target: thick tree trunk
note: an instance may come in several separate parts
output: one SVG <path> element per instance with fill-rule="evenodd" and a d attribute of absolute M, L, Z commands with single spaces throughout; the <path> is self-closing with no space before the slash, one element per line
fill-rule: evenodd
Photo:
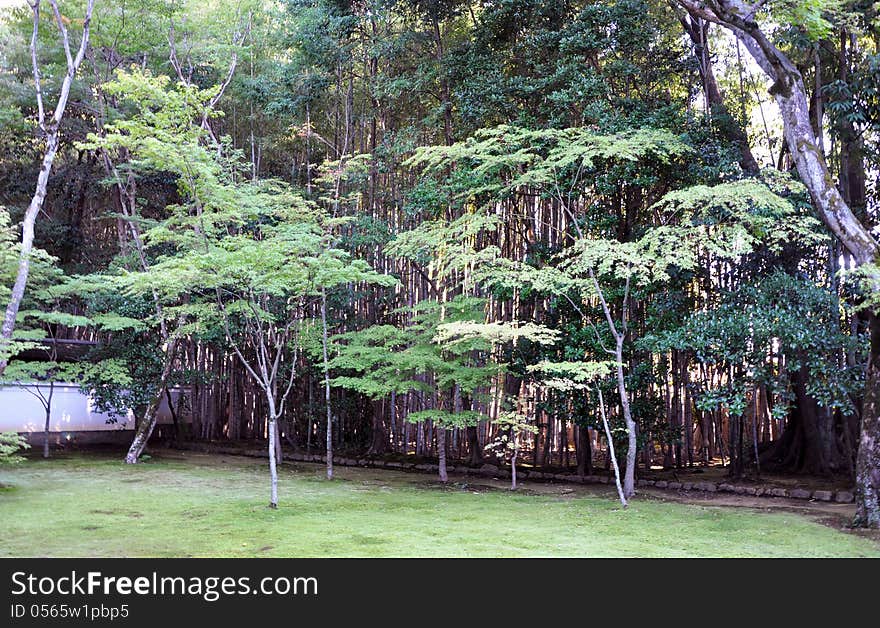
<path fill-rule="evenodd" d="M 483 464 L 483 458 L 478 435 L 478 430 L 477 426 L 468 426 L 466 429 L 466 434 L 468 446 L 468 464 L 471 466 L 477 466 Z"/>
<path fill-rule="evenodd" d="M 862 424 L 856 464 L 856 502 L 857 510 L 854 523 L 858 526 L 876 528 L 880 528 L 880 318 L 873 315 L 870 319 L 871 348 L 867 374 L 866 390 L 862 408 Z"/>
<path fill-rule="evenodd" d="M 576 426 L 577 434 L 577 463 L 578 461 L 577 474 L 582 477 L 592 475 L 592 454 L 591 445 L 588 428 L 581 426 Z"/>
<path fill-rule="evenodd" d="M 438 471 L 440 481 L 444 483 L 448 482 L 446 448 L 446 429 L 438 426 L 434 429 L 438 455 Z"/>
<path fill-rule="evenodd" d="M 740 0 L 706 0 L 702 2 L 690 0 L 676 0 L 691 13 L 729 28 L 748 50 L 760 67 L 774 83 L 770 90 L 779 106 L 784 128 L 785 141 L 801 179 L 808 189 L 815 205 L 825 223 L 860 264 L 872 263 L 877 259 L 880 248 L 868 229 L 859 221 L 841 195 L 822 155 L 813 128 L 807 95 L 802 76 L 792 61 L 771 43 L 755 21 L 749 6 Z"/>
<path fill-rule="evenodd" d="M 807 188 L 822 219 L 860 266 L 874 264 L 880 254 L 880 247 L 868 228 L 859 221 L 840 193 L 820 151 L 810 115 L 809 104 L 802 76 L 794 63 L 771 42 L 754 19 L 754 11 L 741 0 L 675 0 L 691 13 L 729 28 L 748 50 L 762 69 L 774 83 L 770 90 L 779 106 L 782 119 L 785 141 L 801 179 Z M 857 523 L 863 526 L 880 527 L 880 505 L 878 495 L 880 480 L 880 456 L 878 452 L 880 431 L 876 397 L 878 377 L 875 371 L 878 367 L 872 358 L 867 372 L 865 398 L 862 415 L 861 435 L 856 476 Z M 875 291 L 880 289 L 880 278 L 875 277 L 871 283 Z M 875 343 L 872 339 L 872 354 Z"/>
<path fill-rule="evenodd" d="M 370 445 L 366 454 L 380 456 L 386 454 L 389 449 L 389 442 L 384 420 L 384 403 L 372 402 L 371 431 Z"/>

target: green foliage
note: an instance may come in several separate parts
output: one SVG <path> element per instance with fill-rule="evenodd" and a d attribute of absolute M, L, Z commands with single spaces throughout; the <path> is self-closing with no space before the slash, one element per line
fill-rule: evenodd
<path fill-rule="evenodd" d="M 401 393 L 416 391 L 433 394 L 432 407 L 410 415 L 410 420 L 432 419 L 445 425 L 474 424 L 478 415 L 469 412 L 455 413 L 440 406 L 443 397 L 457 386 L 465 393 L 474 393 L 487 384 L 491 377 L 502 369 L 501 365 L 492 363 L 489 353 L 493 345 L 484 336 L 476 335 L 451 341 L 438 342 L 438 330 L 441 325 L 464 325 L 484 320 L 483 301 L 479 299 L 457 297 L 446 303 L 424 301 L 414 308 L 397 312 L 408 322 L 403 326 L 377 325 L 358 331 L 334 336 L 334 356 L 330 362 L 331 369 L 352 373 L 335 377 L 331 384 L 358 391 L 374 398 L 385 398 L 393 392 Z"/>
<path fill-rule="evenodd" d="M 496 216 L 473 213 L 467 213 L 453 220 L 440 219 L 423 222 L 413 229 L 399 234 L 385 247 L 386 253 L 395 257 L 407 259 L 427 267 L 430 275 L 435 284 L 448 279 L 455 273 L 461 272 L 465 274 L 465 289 L 473 288 L 474 274 L 479 267 L 496 259 L 501 253 L 496 245 L 479 245 L 480 234 L 491 230 L 498 226 L 499 220 Z"/>
<path fill-rule="evenodd" d="M 412 412 L 407 415 L 406 420 L 411 423 L 419 423 L 425 421 L 432 421 L 434 424 L 445 428 L 464 427 L 476 425 L 481 421 L 487 418 L 483 413 L 466 410 L 455 412 L 437 409 L 428 409 L 426 410 Z"/>
<path fill-rule="evenodd" d="M 31 446 L 27 442 L 26 438 L 14 432 L 5 432 L 0 434 L 0 465 L 8 465 L 17 464 L 24 461 L 23 457 L 16 453 Z"/>
<path fill-rule="evenodd" d="M 441 176 L 452 168 L 468 171 L 469 185 L 461 192 L 469 201 L 489 193 L 493 199 L 521 187 L 537 188 L 555 196 L 571 196 L 572 189 L 590 178 L 590 172 L 613 163 L 637 162 L 647 160 L 662 164 L 690 153 L 690 147 L 667 129 L 639 128 L 604 136 L 584 127 L 561 129 L 530 129 L 503 125 L 498 127 L 480 130 L 466 140 L 450 146 L 420 147 L 405 165 Z"/>
<path fill-rule="evenodd" d="M 483 340 L 493 345 L 500 345 L 521 340 L 527 340 L 534 343 L 549 345 L 555 344 L 559 339 L 560 333 L 556 330 L 532 323 L 522 323 L 518 321 L 482 323 L 469 320 L 438 324 L 435 341 L 446 347 L 452 347 L 475 341 L 481 345 Z"/>
<path fill-rule="evenodd" d="M 815 246 L 827 242 L 829 237 L 821 230 L 818 220 L 803 210 L 795 201 L 806 196 L 803 185 L 780 175 L 772 175 L 768 171 L 768 180 L 746 179 L 709 186 L 699 185 L 668 193 L 652 207 L 662 213 L 665 221 L 675 220 L 690 225 L 712 227 L 711 232 L 702 238 L 702 245 L 714 255 L 721 257 L 737 257 L 753 252 L 759 245 L 778 252 L 785 244 L 796 243 L 803 247 Z"/>
<path fill-rule="evenodd" d="M 539 428 L 534 424 L 533 417 L 516 411 L 504 409 L 498 412 L 496 417 L 493 421 L 498 428 L 497 436 L 491 442 L 487 443 L 484 449 L 502 459 L 511 460 L 518 450 L 519 437 L 524 434 L 538 434 Z"/>
<path fill-rule="evenodd" d="M 834 30 L 834 16 L 841 13 L 843 5 L 842 0 L 779 0 L 769 3 L 769 11 L 772 18 L 783 24 L 797 25 L 802 28 L 809 38 L 814 41 L 818 41 L 829 36 Z"/>
<path fill-rule="evenodd" d="M 812 283 L 775 272 L 756 285 L 744 286 L 725 296 L 717 307 L 693 314 L 681 328 L 664 334 L 645 337 L 642 346 L 655 350 L 675 348 L 694 352 L 697 361 L 718 366 L 723 371 L 734 370 L 738 375 L 719 387 L 705 389 L 699 401 L 702 408 L 711 409 L 722 403 L 734 413 L 743 412 L 746 393 L 758 385 L 764 385 L 779 396 L 773 410 L 778 418 L 784 417 L 792 400 L 791 380 L 802 368 L 807 374 L 806 391 L 825 407 L 850 410 L 852 395 L 858 390 L 862 376 L 859 367 L 848 367 L 840 363 L 840 356 L 849 351 L 860 355 L 865 349 L 864 339 L 849 337 L 841 327 L 840 306 L 834 296 Z"/>
<path fill-rule="evenodd" d="M 55 299 L 52 290 L 62 281 L 62 272 L 57 268 L 55 259 L 43 250 L 35 247 L 31 253 L 30 267 L 28 287 L 23 304 L 27 309 L 20 310 L 17 317 L 17 326 L 11 342 L 0 342 L 0 360 L 7 360 L 22 351 L 39 346 L 34 341 L 44 337 L 44 332 L 40 324 L 40 319 L 47 323 L 56 322 L 60 324 L 78 324 L 69 319 L 63 319 L 69 315 L 59 312 L 43 313 L 40 308 L 51 308 Z M 20 227 L 12 224 L 7 209 L 0 204 L 0 303 L 7 303 L 11 294 L 11 287 L 15 281 L 19 262 L 20 246 L 17 233 Z"/>
<path fill-rule="evenodd" d="M 533 365 L 529 365 L 528 371 L 540 375 L 542 386 L 561 391 L 570 391 L 587 389 L 598 381 L 607 377 L 612 373 L 616 365 L 613 361 L 559 362 L 553 362 L 544 360 Z"/>

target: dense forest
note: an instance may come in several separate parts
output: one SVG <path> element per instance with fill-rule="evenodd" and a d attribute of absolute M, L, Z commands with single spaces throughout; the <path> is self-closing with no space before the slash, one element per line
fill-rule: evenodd
<path fill-rule="evenodd" d="M 635 494 L 635 479 L 652 469 L 723 465 L 735 479 L 774 472 L 846 477 L 856 487 L 857 525 L 880 527 L 880 350 L 876 224 L 880 154 L 880 16 L 869 0 L 361 0 L 113 0 L 29 1 L 6 8 L 0 21 L 0 300 L 5 308 L 0 365 L 4 382 L 76 381 L 110 411 L 134 410 L 138 425 L 125 461 L 135 464 L 154 434 L 157 410 L 173 389 L 187 391 L 171 408 L 179 420 L 167 440 L 256 440 L 267 446 L 276 504 L 276 466 L 288 449 L 325 453 L 330 478 L 334 453 L 433 458 L 445 482 L 447 461 L 516 469 L 516 464 L 613 473 L 623 503 Z"/>

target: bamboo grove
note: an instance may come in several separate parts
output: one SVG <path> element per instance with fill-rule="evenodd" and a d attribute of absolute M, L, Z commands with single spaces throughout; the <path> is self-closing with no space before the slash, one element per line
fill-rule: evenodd
<path fill-rule="evenodd" d="M 615 475 L 623 504 L 634 495 L 635 478 L 654 469 L 722 465 L 736 478 L 770 472 L 847 477 L 856 485 L 860 525 L 880 525 L 880 426 L 876 408 L 878 333 L 874 227 L 880 154 L 880 21 L 872 3 L 837 0 L 755 3 L 676 0 L 359 0 L 124 1 L 35 2 L 5 10 L 0 58 L 0 227 L 3 301 L 8 303 L 1 356 L 4 382 L 76 381 L 110 411 L 133 410 L 139 424 L 126 461 L 136 462 L 149 441 L 263 441 L 274 468 L 292 450 L 326 454 L 328 478 L 334 453 L 435 459 L 445 482 L 447 461 L 515 471 L 517 464 Z M 154 432 L 156 408 L 168 400 L 174 429 Z"/>

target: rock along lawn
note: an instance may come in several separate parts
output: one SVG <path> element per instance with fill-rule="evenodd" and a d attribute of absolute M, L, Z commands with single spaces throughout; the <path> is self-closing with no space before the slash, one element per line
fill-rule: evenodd
<path fill-rule="evenodd" d="M 621 510 L 612 493 L 579 491 L 568 495 L 530 494 L 456 484 L 441 489 L 430 476 L 338 467 L 339 480 L 322 480 L 323 467 L 309 464 L 284 465 L 280 472 L 279 510 L 268 510 L 268 474 L 261 460 L 193 454 L 165 454 L 133 467 L 107 455 L 62 455 L 47 461 L 32 459 L 16 467 L 0 468 L 0 556 L 217 556 L 221 557 L 438 556 L 563 556 L 574 557 L 623 556 L 816 556 L 880 556 L 880 547 L 870 539 L 828 527 L 800 514 L 664 502 L 648 498 L 637 498 L 626 511 Z"/>

